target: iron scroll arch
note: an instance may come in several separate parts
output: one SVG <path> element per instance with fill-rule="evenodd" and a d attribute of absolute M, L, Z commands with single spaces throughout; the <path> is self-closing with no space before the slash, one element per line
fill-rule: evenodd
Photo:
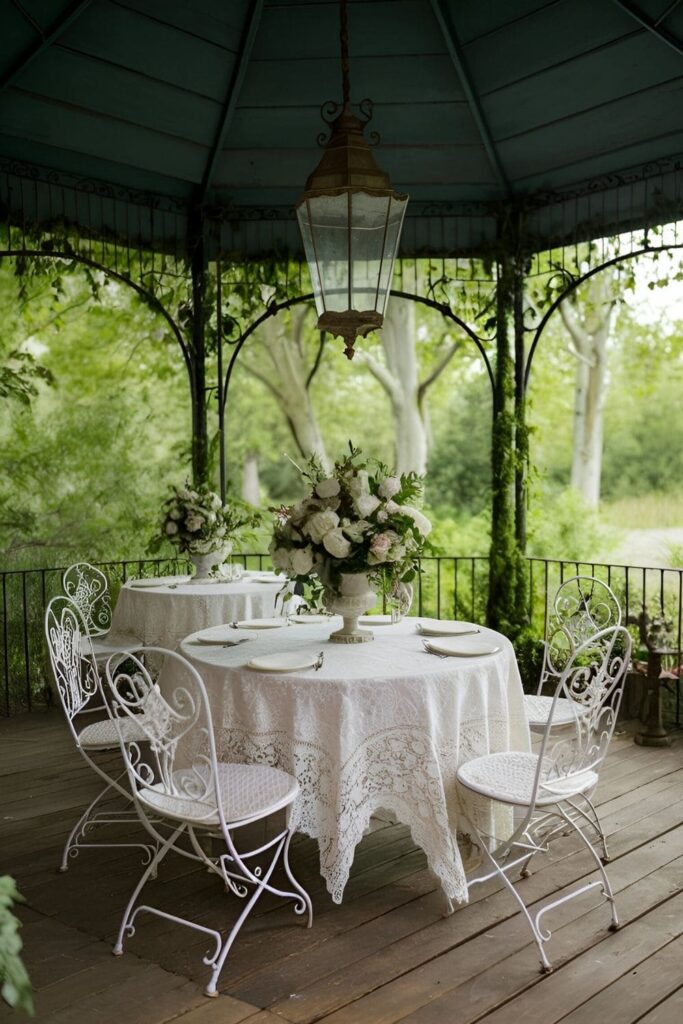
<path fill-rule="evenodd" d="M 143 286 L 121 273 L 97 261 L 78 253 L 64 250 L 44 250 L 21 247 L 0 249 L 0 259 L 5 257 L 16 258 L 27 256 L 56 260 L 60 259 L 77 262 L 95 270 L 100 271 L 109 277 L 133 289 L 138 295 L 142 299 L 166 320 L 181 350 L 186 369 L 192 381 L 194 372 L 191 356 L 180 327 L 160 300 L 150 291 Z"/>
<path fill-rule="evenodd" d="M 683 248 L 683 242 L 673 242 L 662 246 L 646 246 L 634 251 L 617 255 L 580 275 L 572 279 L 554 300 L 545 312 L 534 332 L 534 336 L 526 360 L 524 371 L 524 392 L 527 392 L 533 359 L 537 348 L 548 322 L 564 300 L 588 280 L 605 270 L 611 267 L 644 255 L 661 253 Z"/>
<path fill-rule="evenodd" d="M 281 301 L 271 301 L 262 313 L 245 328 L 237 339 L 231 343 L 233 348 L 223 382 L 220 396 L 221 412 L 225 412 L 229 388 L 234 368 L 242 348 L 249 338 L 261 325 L 272 317 L 293 307 L 314 300 L 313 292 Z M 408 292 L 391 289 L 390 296 L 401 298 L 421 304 L 437 311 L 461 328 L 478 349 L 483 361 L 493 393 L 495 389 L 495 383 L 493 369 L 482 339 L 467 323 L 456 315 L 449 305 L 427 297 Z"/>

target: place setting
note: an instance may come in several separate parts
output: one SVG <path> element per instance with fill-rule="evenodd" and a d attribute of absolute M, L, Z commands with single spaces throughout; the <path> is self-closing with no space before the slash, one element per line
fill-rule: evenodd
<path fill-rule="evenodd" d="M 487 640 L 482 635 L 482 628 L 476 624 L 469 621 L 429 619 L 419 619 L 415 625 L 415 632 L 422 637 L 423 650 L 427 653 L 442 658 L 454 657 L 461 658 L 476 658 L 496 654 L 502 649 L 500 645 Z"/>

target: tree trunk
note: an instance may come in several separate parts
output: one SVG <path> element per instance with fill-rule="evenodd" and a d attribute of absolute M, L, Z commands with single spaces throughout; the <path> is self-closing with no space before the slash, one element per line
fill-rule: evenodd
<path fill-rule="evenodd" d="M 561 303 L 560 312 L 571 339 L 570 349 L 576 360 L 571 486 L 578 490 L 589 507 L 598 507 L 600 492 L 603 440 L 603 415 L 606 379 L 606 354 L 614 305 L 612 277 L 604 273 L 592 279 L 589 285 L 584 316 L 580 319 L 568 302 Z"/>
<path fill-rule="evenodd" d="M 257 453 L 249 452 L 246 456 L 243 469 L 243 474 L 242 497 L 245 502 L 257 507 L 261 504 L 260 492 L 259 469 Z"/>
<path fill-rule="evenodd" d="M 306 314 L 306 309 L 292 315 L 291 334 L 286 331 L 286 325 L 282 316 L 268 320 L 259 329 L 258 345 L 254 347 L 254 352 L 258 354 L 258 358 L 244 363 L 246 370 L 265 384 L 277 402 L 286 419 L 300 454 L 305 457 L 316 456 L 327 471 L 331 468 L 309 390 L 311 372 L 307 364 L 302 339 L 303 324 Z"/>
<path fill-rule="evenodd" d="M 413 471 L 419 474 L 426 473 L 428 450 L 428 434 L 425 403 L 422 399 L 416 344 L 415 306 L 413 302 L 392 298 L 388 306 L 381 334 L 381 339 L 384 356 L 384 364 L 377 361 L 368 352 L 364 353 L 364 360 L 369 369 L 382 385 L 390 400 L 395 430 L 395 449 L 394 464 L 397 472 L 402 473 Z"/>

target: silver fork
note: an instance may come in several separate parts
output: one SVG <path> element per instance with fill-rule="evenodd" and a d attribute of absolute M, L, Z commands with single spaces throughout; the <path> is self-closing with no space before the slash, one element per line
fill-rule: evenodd
<path fill-rule="evenodd" d="M 448 655 L 442 654 L 435 651 L 430 648 L 427 641 L 423 640 L 422 642 L 425 653 L 435 656 L 442 659 L 448 657 Z"/>
<path fill-rule="evenodd" d="M 325 652 L 321 651 L 318 657 L 313 666 L 314 670 L 317 671 L 323 666 L 324 660 L 324 653 Z"/>

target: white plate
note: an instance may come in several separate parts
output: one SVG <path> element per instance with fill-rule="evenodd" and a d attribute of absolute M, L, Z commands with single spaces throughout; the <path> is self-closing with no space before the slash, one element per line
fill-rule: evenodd
<path fill-rule="evenodd" d="M 246 639 L 243 633 L 227 624 L 217 625 L 201 631 L 194 635 L 193 642 L 201 644 L 213 645 L 227 643 L 234 644 L 242 640 Z"/>
<path fill-rule="evenodd" d="M 428 645 L 431 651 L 440 654 L 456 657 L 476 657 L 494 654 L 501 650 L 499 646 L 480 640 L 465 638 L 452 638 L 450 639 L 438 639 L 430 640 Z"/>
<path fill-rule="evenodd" d="M 189 582 L 189 576 L 163 576 L 165 577 L 131 579 L 125 584 L 131 588 L 138 589 L 155 588 Z"/>
<path fill-rule="evenodd" d="M 289 620 L 293 623 L 307 625 L 312 624 L 329 623 L 333 617 L 331 616 L 320 614 L 295 614 L 289 616 Z"/>
<path fill-rule="evenodd" d="M 392 618 L 390 614 L 377 614 L 375 615 L 367 615 L 359 617 L 358 621 L 360 626 L 375 626 L 392 625 Z"/>
<path fill-rule="evenodd" d="M 475 624 L 470 622 L 450 620 L 426 620 L 424 621 L 418 621 L 416 625 L 416 631 L 422 635 L 435 637 L 444 636 L 461 636 L 480 632 L 480 627 Z"/>
<path fill-rule="evenodd" d="M 237 627 L 241 629 L 269 629 L 286 627 L 288 623 L 286 619 L 281 617 L 275 617 L 271 618 L 258 618 L 247 620 L 242 620 L 237 622 Z"/>
<path fill-rule="evenodd" d="M 284 585 L 288 580 L 284 577 L 274 576 L 260 576 L 251 578 L 250 582 L 266 584 L 280 584 Z"/>
<path fill-rule="evenodd" d="M 255 658 L 247 662 L 247 667 L 261 672 L 284 672 L 301 671 L 314 666 L 318 660 L 319 654 L 305 654 L 298 652 L 276 653 Z"/>

